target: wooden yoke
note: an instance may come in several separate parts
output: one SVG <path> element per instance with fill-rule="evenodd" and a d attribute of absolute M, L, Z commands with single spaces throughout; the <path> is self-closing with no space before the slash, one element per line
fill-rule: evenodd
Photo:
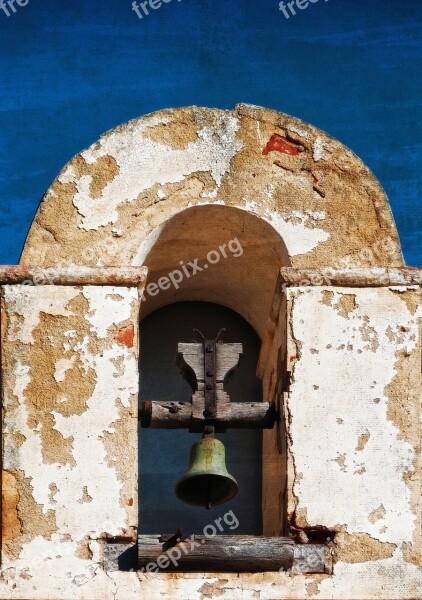
<path fill-rule="evenodd" d="M 203 431 L 205 426 L 214 426 L 216 432 L 224 432 L 228 428 L 266 429 L 273 427 L 277 419 L 276 406 L 267 402 L 251 403 L 244 402 L 238 403 L 231 402 L 229 396 L 224 390 L 224 386 L 233 374 L 244 351 L 241 343 L 227 343 L 217 342 L 215 346 L 215 379 L 216 407 L 215 416 L 207 416 L 205 402 L 205 368 L 204 343 L 178 343 L 177 363 L 184 377 L 191 386 L 193 391 L 192 402 L 170 402 L 144 401 L 139 416 L 143 428 L 164 428 L 168 429 L 189 428 L 190 432 L 197 433 Z"/>

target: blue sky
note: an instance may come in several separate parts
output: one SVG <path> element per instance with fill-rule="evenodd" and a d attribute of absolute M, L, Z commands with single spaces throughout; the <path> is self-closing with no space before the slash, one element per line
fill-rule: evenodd
<path fill-rule="evenodd" d="M 401 238 L 407 264 L 422 267 L 421 237 L 422 150 L 422 0 L 319 0 L 287 20 L 278 9 L 278 0 L 171 0 L 141 20 L 131 9 L 131 0 L 42 0 L 31 0 L 8 17 L 0 10 L 0 263 L 17 263 L 29 227 L 44 192 L 70 158 L 96 140 L 105 131 L 131 118 L 167 107 L 192 105 L 231 108 L 238 102 L 258 104 L 289 113 L 323 129 L 351 148 L 374 172 L 388 194 Z"/>

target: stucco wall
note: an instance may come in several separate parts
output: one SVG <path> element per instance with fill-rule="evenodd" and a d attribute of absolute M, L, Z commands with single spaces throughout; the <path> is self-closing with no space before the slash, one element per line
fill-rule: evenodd
<path fill-rule="evenodd" d="M 81 286 L 2 286 L 2 313 L 3 459 L 2 551 L 0 594 L 2 598 L 20 597 L 48 597 L 50 585 L 57 590 L 61 587 L 79 588 L 98 571 L 99 547 L 97 541 L 107 535 L 118 535 L 137 525 L 137 402 L 138 395 L 137 332 L 139 304 L 137 288 Z"/>
<path fill-rule="evenodd" d="M 396 230 L 387 199 L 379 183 L 359 158 L 343 145 L 322 131 L 293 117 L 263 108 L 239 104 L 234 111 L 192 107 L 161 111 L 129 122 L 105 134 L 92 146 L 72 159 L 59 175 L 47 192 L 33 223 L 22 257 L 22 264 L 53 266 L 67 259 L 78 265 L 143 264 L 165 223 L 184 208 L 205 205 L 218 205 L 241 209 L 256 215 L 273 227 L 284 241 L 294 267 L 331 265 L 346 256 L 353 256 L 390 235 L 394 243 L 387 251 L 380 249 L 374 263 L 400 266 L 403 262 Z"/>
<path fill-rule="evenodd" d="M 291 116 L 255 106 L 239 105 L 231 111 L 194 107 L 165 110 L 136 119 L 108 132 L 89 148 L 74 157 L 53 182 L 42 201 L 29 233 L 21 259 L 22 266 L 113 266 L 146 265 L 149 270 L 149 282 L 155 282 L 184 263 L 198 259 L 202 267 L 208 252 L 237 236 L 244 249 L 242 258 L 221 260 L 217 267 L 184 281 L 178 290 L 171 286 L 148 300 L 143 309 L 148 312 L 177 300 L 215 301 L 239 312 L 262 337 L 279 268 L 286 265 L 295 267 L 404 265 L 397 233 L 386 196 L 380 184 L 359 158 L 343 145 L 322 131 Z"/>
<path fill-rule="evenodd" d="M 131 338 L 137 322 L 138 298 L 136 289 L 119 288 L 43 286 L 31 287 L 17 285 L 2 288 L 4 440 L 3 540 L 0 597 L 7 599 L 32 599 L 169 598 L 254 598 L 407 599 L 420 598 L 420 438 L 419 403 L 421 346 L 420 337 L 420 291 L 413 288 L 293 288 L 287 291 L 288 311 L 282 301 L 279 319 L 287 323 L 287 364 L 291 365 L 292 382 L 286 399 L 289 463 L 288 495 L 290 523 L 305 532 L 322 526 L 335 541 L 337 557 L 333 576 L 290 576 L 284 573 L 250 574 L 190 574 L 178 575 L 105 572 L 102 568 L 102 540 L 105 534 L 118 535 L 136 524 L 136 401 L 137 389 L 136 340 Z"/>
<path fill-rule="evenodd" d="M 421 498 L 420 479 L 421 299 L 420 290 L 396 287 L 368 289 L 318 287 L 288 289 L 289 321 L 288 360 L 291 366 L 291 385 L 285 404 L 289 435 L 288 514 L 293 525 L 306 531 L 322 527 L 336 540 L 338 562 L 335 567 L 335 584 L 340 598 L 345 593 L 355 571 L 351 597 L 358 597 L 359 590 L 371 597 L 390 598 L 421 597 Z M 328 588 L 326 583 L 320 586 L 321 598 Z"/>

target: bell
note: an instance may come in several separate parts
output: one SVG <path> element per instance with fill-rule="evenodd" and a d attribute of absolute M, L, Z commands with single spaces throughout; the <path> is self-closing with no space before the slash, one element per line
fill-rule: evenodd
<path fill-rule="evenodd" d="M 220 441 L 214 438 L 203 438 L 201 441 L 194 443 L 191 449 L 188 471 L 176 482 L 175 493 L 180 500 L 188 504 L 210 508 L 215 505 L 222 504 L 231 500 L 237 495 L 238 485 L 236 479 L 228 473 L 225 462 L 225 447 Z"/>

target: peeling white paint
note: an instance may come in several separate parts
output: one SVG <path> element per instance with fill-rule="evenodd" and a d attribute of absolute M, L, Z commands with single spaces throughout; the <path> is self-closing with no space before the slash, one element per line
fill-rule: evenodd
<path fill-rule="evenodd" d="M 272 184 L 268 184 L 265 189 L 264 191 L 268 199 L 272 200 L 275 190 L 275 186 Z"/>
<path fill-rule="evenodd" d="M 37 538 L 24 545 L 19 559 L 15 562 L 3 556 L 3 569 L 12 566 L 18 569 L 24 565 L 37 571 L 37 560 L 45 575 L 47 567 L 58 568 L 62 574 L 67 570 L 80 581 L 78 570 L 87 566 L 95 571 L 99 568 L 90 561 L 82 561 L 74 556 L 78 543 L 88 536 L 97 537 L 103 534 L 118 535 L 134 523 L 128 519 L 136 508 L 122 507 L 120 498 L 122 482 L 117 479 L 115 470 L 108 463 L 113 457 L 108 457 L 103 441 L 104 432 L 113 430 L 113 426 L 121 417 L 120 408 L 129 408 L 138 391 L 138 376 L 136 355 L 123 345 L 114 344 L 97 355 L 88 350 L 88 343 L 79 343 L 73 330 L 66 330 L 73 358 L 57 360 L 55 375 L 57 381 L 61 381 L 78 356 L 84 366 L 96 372 L 96 384 L 84 413 L 67 417 L 53 411 L 54 427 L 66 439 L 73 438 L 71 452 L 75 464 L 48 464 L 43 461 L 41 427 L 31 429 L 26 401 L 26 389 L 31 380 L 31 367 L 16 359 L 14 366 L 15 383 L 13 393 L 18 402 L 17 406 L 6 399 L 5 428 L 3 468 L 20 470 L 31 483 L 34 501 L 40 505 L 44 514 L 50 510 L 54 510 L 57 529 L 50 540 Z M 70 316 L 66 307 L 69 300 L 82 293 L 89 303 L 87 317 L 93 325 L 92 339 L 102 339 L 110 326 L 126 323 L 133 313 L 132 308 L 137 299 L 137 289 L 89 286 L 81 289 L 47 286 L 28 289 L 22 286 L 15 286 L 13 293 L 8 294 L 8 311 L 10 324 L 22 312 L 23 321 L 19 320 L 22 337 L 17 339 L 14 325 L 8 325 L 11 338 L 30 343 L 40 307 L 53 306 L 55 315 Z M 92 502 L 79 504 L 80 492 L 88 484 Z M 24 442 L 18 448 L 9 434 L 17 431 L 25 437 Z M 133 487 L 136 498 L 136 464 L 128 468 L 128 478 L 135 477 Z M 68 545 L 60 540 L 66 533 L 72 537 Z M 122 360 L 121 369 L 117 370 L 113 362 L 116 358 Z M 120 299 L 113 301 L 109 296 L 114 292 Z M 134 439 L 131 443 L 136 443 L 136 423 L 134 423 Z M 51 485 L 58 491 L 51 495 Z M 49 303 L 51 294 L 54 299 L 54 304 Z"/>
<path fill-rule="evenodd" d="M 308 140 L 310 139 L 310 131 L 304 127 L 300 127 L 298 123 L 300 123 L 300 121 L 296 124 L 291 120 L 289 120 L 288 127 L 288 131 L 295 133 L 301 137 Z"/>
<path fill-rule="evenodd" d="M 315 140 L 313 148 L 313 155 L 314 161 L 318 162 L 319 161 L 325 159 L 325 145 L 324 141 L 321 137 L 317 137 Z"/>
<path fill-rule="evenodd" d="M 394 379 L 397 351 L 413 352 L 419 341 L 418 322 L 398 296 L 386 289 L 300 288 L 289 290 L 289 297 L 294 299 L 292 318 L 293 335 L 300 346 L 300 360 L 296 362 L 288 401 L 291 423 L 290 432 L 296 472 L 303 476 L 295 481 L 294 490 L 298 509 L 306 507 L 308 524 L 332 527 L 347 524 L 348 533 L 365 533 L 383 542 L 399 544 L 412 540 L 415 518 L 410 507 L 410 491 L 403 478 L 404 473 L 413 470 L 414 449 L 400 437 L 400 432 L 387 417 L 386 387 Z M 357 304 L 347 319 L 340 314 L 338 302 L 344 295 L 353 293 Z M 380 523 L 370 523 L 367 516 L 381 504 L 385 507 L 386 530 L 380 533 Z M 356 449 L 359 436 L 369 432 L 370 437 L 362 451 Z M 331 305 L 324 304 L 323 290 L 333 293 Z M 389 337 L 389 329 L 402 333 L 393 344 Z M 376 349 L 367 337 L 369 328 L 378 345 Z M 318 422 L 318 433 L 308 434 L 315 426 Z"/>
<path fill-rule="evenodd" d="M 307 253 L 313 250 L 321 243 L 325 242 L 330 238 L 330 234 L 322 229 L 315 227 L 308 227 L 304 224 L 310 217 L 301 213 L 302 222 L 297 224 L 291 223 L 281 216 L 279 212 L 265 208 L 262 215 L 259 204 L 255 201 L 245 200 L 245 205 L 236 207 L 257 215 L 262 218 L 274 228 L 281 237 L 286 245 L 289 256 L 295 256 Z"/>
<path fill-rule="evenodd" d="M 211 192 L 205 193 L 205 192 L 201 194 L 201 197 L 205 198 L 209 198 L 212 199 L 217 197 L 218 195 L 218 187 L 215 187 Z"/>
<path fill-rule="evenodd" d="M 74 364 L 76 359 L 75 354 L 69 359 L 61 359 L 56 361 L 54 377 L 57 382 L 63 382 L 67 371 L 72 368 Z"/>
<path fill-rule="evenodd" d="M 316 221 L 325 220 L 326 218 L 326 213 L 323 211 L 306 211 L 306 215 L 307 215 L 312 219 Z"/>
<path fill-rule="evenodd" d="M 3 286 L 5 301 L 11 312 L 13 312 L 23 318 L 20 321 L 16 319 L 13 324 L 14 328 L 9 334 L 11 340 L 15 341 L 19 340 L 26 344 L 34 343 L 32 333 L 39 323 L 39 317 L 41 312 L 53 315 L 71 316 L 73 314 L 67 307 L 68 303 L 78 295 L 79 291 L 75 288 L 69 287 L 47 286 L 49 292 L 45 295 L 37 293 L 39 289 L 46 286 Z M 28 306 L 31 306 L 31 310 L 28 310 Z"/>
<path fill-rule="evenodd" d="M 343 598 L 359 599 L 371 599 L 376 600 L 383 598 L 395 600 L 421 597 L 422 589 L 420 567 L 403 562 L 401 551 L 397 549 L 391 558 L 376 561 L 353 564 L 338 562 L 335 567 L 335 575 L 331 578 L 323 579 L 319 585 L 319 595 L 314 598 L 338 600 Z"/>
<path fill-rule="evenodd" d="M 118 219 L 118 208 L 122 203 L 134 201 L 139 195 L 158 183 L 162 185 L 180 182 L 190 175 L 199 171 L 210 172 L 217 186 L 221 184 L 224 175 L 228 172 L 233 156 L 242 149 L 243 143 L 235 137 L 239 127 L 239 119 L 224 112 L 215 124 L 204 127 L 198 131 L 198 139 L 188 144 L 185 149 L 175 149 L 162 143 L 156 142 L 144 135 L 145 130 L 151 127 L 151 122 L 139 121 L 131 123 L 129 127 L 119 129 L 104 136 L 99 143 L 80 154 L 91 165 L 104 156 L 114 157 L 119 168 L 119 173 L 104 189 L 100 198 L 92 199 L 90 192 L 91 176 L 84 175 L 78 179 L 71 165 L 59 178 L 60 182 L 73 182 L 78 190 L 72 201 L 81 216 L 81 228 L 87 230 L 97 229 L 108 224 L 114 224 Z"/>
<path fill-rule="evenodd" d="M 99 339 L 107 339 L 108 328 L 120 322 L 130 319 L 132 307 L 130 302 L 122 302 L 125 298 L 121 293 L 122 288 L 116 287 L 102 288 L 98 286 L 84 287 L 83 296 L 89 301 L 90 311 L 85 318 L 91 323 L 92 327 L 91 331 L 97 335 Z M 107 320 L 103 317 L 107 314 Z"/>

